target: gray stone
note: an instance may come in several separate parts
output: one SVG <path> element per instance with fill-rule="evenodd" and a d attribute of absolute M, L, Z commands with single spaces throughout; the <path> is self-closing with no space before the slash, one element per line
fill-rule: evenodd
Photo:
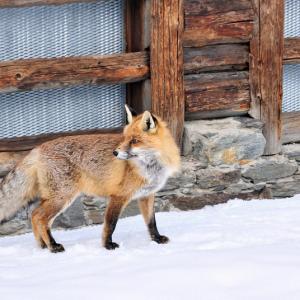
<path fill-rule="evenodd" d="M 267 186 L 271 189 L 272 197 L 290 197 L 296 194 L 300 194 L 300 176 L 296 174 L 296 176 L 285 178 L 280 179 L 275 182 L 276 183 L 270 184 Z"/>
<path fill-rule="evenodd" d="M 86 224 L 85 219 L 83 206 L 81 197 L 78 197 L 70 207 L 56 218 L 53 224 L 53 227 L 64 228 L 74 228 L 82 226 Z"/>
<path fill-rule="evenodd" d="M 264 181 L 269 182 L 273 180 L 293 175 L 298 169 L 297 162 L 288 160 L 287 158 L 276 154 L 276 156 L 261 158 L 256 161 L 243 166 L 242 176 L 251 179 L 255 183 Z"/>
<path fill-rule="evenodd" d="M 224 189 L 225 187 L 235 183 L 240 182 L 239 181 L 241 177 L 241 173 L 239 169 L 236 169 L 231 167 L 221 168 L 211 167 L 203 170 L 199 170 L 196 172 L 197 180 L 197 184 L 200 188 L 204 189 L 215 188 L 220 187 L 218 188 Z M 214 189 L 217 190 L 219 189 Z"/>
<path fill-rule="evenodd" d="M 184 152 L 192 155 L 197 159 L 203 161 L 208 161 L 210 164 L 215 166 L 223 164 L 234 164 L 256 159 L 262 155 L 265 147 L 265 139 L 260 128 L 257 124 L 258 121 L 252 122 L 250 118 L 224 118 L 226 119 L 212 120 L 201 120 L 186 122 L 185 127 L 185 139 L 186 145 L 183 145 Z M 250 126 L 252 123 L 253 127 Z"/>
<path fill-rule="evenodd" d="M 289 144 L 287 145 L 283 145 L 282 148 L 282 153 L 290 159 L 294 159 L 299 162 L 300 162 L 300 144 Z"/>

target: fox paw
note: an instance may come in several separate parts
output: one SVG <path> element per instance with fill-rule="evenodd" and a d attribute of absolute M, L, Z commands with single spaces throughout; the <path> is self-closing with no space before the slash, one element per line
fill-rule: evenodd
<path fill-rule="evenodd" d="M 53 253 L 55 253 L 64 252 L 65 250 L 63 246 L 64 245 L 58 244 L 53 244 L 55 245 L 51 245 L 51 247 L 50 251 Z"/>
<path fill-rule="evenodd" d="M 153 238 L 153 242 L 154 241 L 159 244 L 165 244 L 169 242 L 169 238 L 167 236 L 159 235 L 160 236 L 156 236 Z"/>
<path fill-rule="evenodd" d="M 112 242 L 109 242 L 105 243 L 104 247 L 108 250 L 113 250 L 120 247 L 119 246 L 117 243 Z"/>

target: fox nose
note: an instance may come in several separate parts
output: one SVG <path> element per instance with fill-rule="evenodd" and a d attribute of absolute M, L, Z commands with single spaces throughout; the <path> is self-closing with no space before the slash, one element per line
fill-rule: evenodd
<path fill-rule="evenodd" d="M 117 157 L 118 155 L 118 151 L 114 150 L 113 153 L 113 155 Z"/>

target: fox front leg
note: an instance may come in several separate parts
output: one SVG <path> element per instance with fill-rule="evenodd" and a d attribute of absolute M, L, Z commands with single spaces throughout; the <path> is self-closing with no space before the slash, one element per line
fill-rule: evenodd
<path fill-rule="evenodd" d="M 104 247 L 109 250 L 114 250 L 114 249 L 119 247 L 119 245 L 118 244 L 113 242 L 112 239 L 112 235 L 114 231 L 119 217 L 126 206 L 128 202 L 128 199 L 122 197 L 112 196 L 108 204 L 105 215 L 104 225 L 102 238 L 102 242 Z"/>
<path fill-rule="evenodd" d="M 157 228 L 155 216 L 154 203 L 155 199 L 154 195 L 150 195 L 139 200 L 139 204 L 140 210 L 142 214 L 146 224 L 148 228 L 149 233 L 152 240 L 160 244 L 164 244 L 169 242 L 169 238 L 165 236 L 160 234 Z"/>

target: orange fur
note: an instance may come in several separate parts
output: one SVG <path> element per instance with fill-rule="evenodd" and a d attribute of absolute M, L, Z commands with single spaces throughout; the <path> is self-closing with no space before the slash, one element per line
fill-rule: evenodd
<path fill-rule="evenodd" d="M 147 152 L 148 148 L 158 154 L 159 163 L 171 173 L 175 172 L 179 169 L 180 163 L 179 151 L 165 123 L 157 117 L 155 127 L 145 131 L 144 114 L 133 118 L 132 122 L 124 128 L 123 134 L 99 134 L 67 137 L 63 137 L 43 144 L 29 153 L 19 165 L 16 170 L 24 170 L 22 175 L 31 187 L 25 191 L 21 198 L 26 198 L 26 203 L 33 197 L 37 195 L 41 197 L 41 204 L 33 213 L 32 219 L 33 231 L 38 242 L 42 247 L 46 246 L 53 252 L 62 251 L 63 247 L 55 242 L 50 233 L 50 226 L 57 215 L 72 203 L 76 196 L 81 193 L 107 197 L 111 199 L 106 213 L 103 236 L 103 244 L 109 249 L 113 249 L 111 235 L 118 217 L 124 208 L 136 193 L 149 183 L 134 159 L 121 160 L 113 156 L 113 150 L 142 149 Z M 1 208 L 1 193 L 0 195 L 0 212 Z M 138 142 L 133 144 L 133 138 Z M 153 212 L 149 207 L 148 211 Z"/>

